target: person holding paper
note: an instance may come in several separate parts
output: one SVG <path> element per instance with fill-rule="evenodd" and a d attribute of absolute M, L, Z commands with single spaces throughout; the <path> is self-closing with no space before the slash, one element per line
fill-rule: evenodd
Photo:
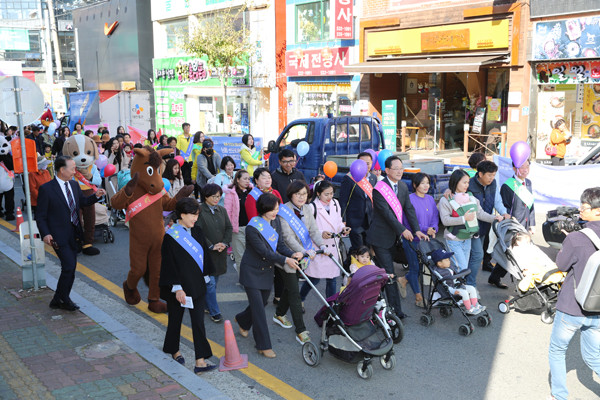
<path fill-rule="evenodd" d="M 196 362 L 193 373 L 199 374 L 213 369 L 217 366 L 207 364 L 206 359 L 212 356 L 212 351 L 205 334 L 204 317 L 206 286 L 207 278 L 215 272 L 211 258 L 207 256 L 209 249 L 202 229 L 195 225 L 200 211 L 198 202 L 194 198 L 187 197 L 179 200 L 175 209 L 177 221 L 166 233 L 163 240 L 161 251 L 162 257 L 160 279 L 160 297 L 167 302 L 168 320 L 168 325 L 163 347 L 164 352 L 172 355 L 173 359 L 183 365 L 185 361 L 179 349 L 181 325 L 185 308 L 189 309 L 191 321 Z"/>

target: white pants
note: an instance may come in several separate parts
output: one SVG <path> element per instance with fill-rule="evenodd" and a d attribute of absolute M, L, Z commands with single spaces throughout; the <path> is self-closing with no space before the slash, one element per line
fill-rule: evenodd
<path fill-rule="evenodd" d="M 470 285 L 465 285 L 463 286 L 458 288 L 452 287 L 450 287 L 450 293 L 455 295 L 458 291 L 458 293 L 462 298 L 463 302 L 470 299 L 477 298 L 477 292 L 476 288 Z"/>

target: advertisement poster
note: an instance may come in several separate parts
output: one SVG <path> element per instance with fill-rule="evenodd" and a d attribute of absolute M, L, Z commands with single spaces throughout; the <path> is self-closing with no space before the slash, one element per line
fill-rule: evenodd
<path fill-rule="evenodd" d="M 396 151 L 396 146 L 397 114 L 397 100 L 382 100 L 382 122 L 384 137 L 385 148 L 392 151 Z"/>
<path fill-rule="evenodd" d="M 69 128 L 72 132 L 74 130 L 74 126 L 78 121 L 84 125 L 89 124 L 99 123 L 100 116 L 99 111 L 99 91 L 86 91 L 84 92 L 73 92 L 69 94 L 69 100 L 70 104 L 69 109 L 70 117 L 69 124 Z"/>
<path fill-rule="evenodd" d="M 600 56 L 600 16 L 586 17 L 536 23 L 533 36 L 533 60 L 563 59 L 586 58 L 596 58 Z"/>
<path fill-rule="evenodd" d="M 186 119 L 185 110 L 185 99 L 182 87 L 161 87 L 155 86 L 155 101 L 156 123 L 157 131 L 162 129 L 162 133 L 171 136 L 177 135 L 181 133 L 181 126 Z"/>
<path fill-rule="evenodd" d="M 473 133 L 480 134 L 482 131 L 483 124 L 485 116 L 486 110 L 486 108 L 482 107 L 478 108 L 477 109 L 474 118 L 474 120 L 472 130 Z"/>
<path fill-rule="evenodd" d="M 552 129 L 552 122 L 556 120 L 558 116 L 563 118 L 564 114 L 565 92 L 540 92 L 538 95 L 538 110 L 537 133 L 536 158 L 539 159 L 550 159 L 545 153 L 545 147 L 549 140 Z"/>
<path fill-rule="evenodd" d="M 304 49 L 301 51 L 286 51 L 286 72 L 287 76 L 315 76 L 338 75 L 349 75 L 344 72 L 344 67 L 349 64 L 349 47 L 333 47 L 335 48 L 313 49 Z"/>
<path fill-rule="evenodd" d="M 565 62 L 541 63 L 536 64 L 536 75 L 539 83 L 564 84 L 591 83 L 600 83 L 600 61 L 563 61 Z"/>
<path fill-rule="evenodd" d="M 584 90 L 583 112 L 582 121 L 581 137 L 582 141 L 591 140 L 598 141 L 600 138 L 600 84 L 594 85 L 585 85 Z"/>
<path fill-rule="evenodd" d="M 334 29 L 335 33 L 335 39 L 353 39 L 353 0 L 335 0 L 335 25 Z"/>
<path fill-rule="evenodd" d="M 236 169 L 241 168 L 241 160 L 240 153 L 242 146 L 241 136 L 213 136 L 209 137 L 213 140 L 214 146 L 214 150 L 222 157 L 228 156 L 232 157 L 236 165 Z M 255 146 L 258 148 L 262 148 L 262 139 L 256 136 L 255 141 Z"/>
<path fill-rule="evenodd" d="M 487 121 L 493 121 L 495 122 L 500 121 L 501 111 L 501 103 L 500 99 L 496 98 L 491 98 L 488 100 L 487 107 Z"/>

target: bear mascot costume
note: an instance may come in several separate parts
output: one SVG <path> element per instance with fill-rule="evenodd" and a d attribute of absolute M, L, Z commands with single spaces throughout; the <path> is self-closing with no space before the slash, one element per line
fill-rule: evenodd
<path fill-rule="evenodd" d="M 133 305 L 140 303 L 141 297 L 137 289 L 138 281 L 143 277 L 149 288 L 148 299 L 148 309 L 153 312 L 160 313 L 167 311 L 166 304 L 159 299 L 159 280 L 161 265 L 161 247 L 165 232 L 163 218 L 163 211 L 174 211 L 177 200 L 189 196 L 193 190 L 193 185 L 184 186 L 172 199 L 165 190 L 160 170 L 162 162 L 162 156 L 172 153 L 172 149 L 155 150 L 149 146 L 134 149 L 135 154 L 131 167 L 131 180 L 111 198 L 111 207 L 117 209 L 126 209 L 126 219 L 129 223 L 130 268 L 127 278 L 123 283 L 124 297 L 128 304 Z"/>
<path fill-rule="evenodd" d="M 14 175 L 13 158 L 11 154 L 11 147 L 5 136 L 1 133 L 0 138 L 0 217 L 3 217 L 7 221 L 15 220 L 14 209 Z M 4 200 L 4 210 L 2 207 L 2 200 Z"/>
<path fill-rule="evenodd" d="M 101 185 L 101 178 L 98 170 L 94 163 L 99 156 L 97 147 L 94 141 L 90 138 L 84 135 L 75 135 L 70 137 L 65 141 L 62 152 L 63 155 L 72 157 L 76 165 L 75 179 L 79 184 L 84 196 L 90 196 L 98 190 L 97 185 Z M 83 225 L 83 243 L 82 250 L 83 254 L 92 256 L 100 254 L 100 250 L 92 246 L 94 240 L 95 224 L 95 205 L 84 207 L 81 208 Z"/>

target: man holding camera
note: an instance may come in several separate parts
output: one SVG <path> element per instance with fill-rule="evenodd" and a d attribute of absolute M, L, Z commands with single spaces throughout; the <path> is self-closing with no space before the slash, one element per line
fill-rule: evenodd
<path fill-rule="evenodd" d="M 566 370 L 565 355 L 570 341 L 577 331 L 581 331 L 581 352 L 583 359 L 588 366 L 600 377 L 600 312 L 585 312 L 575 298 L 575 286 L 581 284 L 582 276 L 588 260 L 596 251 L 594 244 L 584 233 L 577 231 L 568 233 L 563 246 L 556 259 L 557 268 L 567 273 L 558 296 L 553 328 L 550 340 L 549 357 L 552 398 L 558 400 L 568 399 L 568 391 L 566 385 Z M 579 210 L 581 219 L 587 221 L 586 226 L 600 236 L 600 187 L 586 189 L 581 196 Z"/>

